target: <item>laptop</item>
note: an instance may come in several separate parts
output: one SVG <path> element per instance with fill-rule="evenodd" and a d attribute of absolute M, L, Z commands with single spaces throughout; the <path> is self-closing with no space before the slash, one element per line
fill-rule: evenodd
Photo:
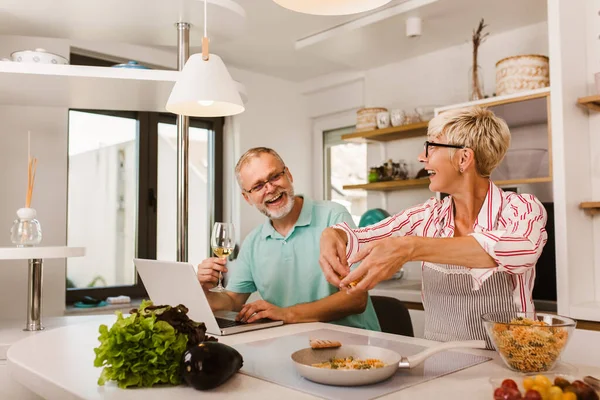
<path fill-rule="evenodd" d="M 197 322 L 202 322 L 206 325 L 207 333 L 220 336 L 228 335 L 282 325 L 284 322 L 265 319 L 250 324 L 234 321 L 238 312 L 228 311 L 221 311 L 214 313 L 211 309 L 207 298 L 197 278 L 196 272 L 191 264 L 182 262 L 163 261 L 140 259 L 134 259 L 134 263 L 152 302 L 156 305 L 168 305 L 175 306 L 182 304 L 188 308 L 188 317 Z"/>

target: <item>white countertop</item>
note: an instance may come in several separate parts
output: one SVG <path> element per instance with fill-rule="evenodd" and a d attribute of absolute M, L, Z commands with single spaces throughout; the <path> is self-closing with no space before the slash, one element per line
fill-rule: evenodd
<path fill-rule="evenodd" d="M 186 399 L 235 398 L 248 397 L 266 399 L 283 398 L 287 400 L 315 398 L 309 395 L 239 373 L 217 389 L 200 393 L 192 388 L 184 386 L 143 389 L 119 389 L 113 383 L 100 388 L 96 383 L 102 369 L 93 367 L 94 354 L 93 348 L 97 346 L 98 327 L 101 323 L 112 324 L 115 316 L 95 316 L 80 323 L 36 333 L 14 344 L 8 351 L 8 368 L 12 377 L 45 399 L 83 399 L 148 400 L 169 398 Z M 429 399 L 488 399 L 492 397 L 493 390 L 488 378 L 515 376 L 503 364 L 495 352 L 479 350 L 461 350 L 461 351 L 495 358 L 491 361 L 384 396 L 384 398 Z M 220 342 L 232 345 L 324 328 L 428 346 L 434 343 L 430 341 L 321 323 L 289 325 L 218 338 Z M 578 366 L 577 376 L 600 375 L 600 368 Z"/>
<path fill-rule="evenodd" d="M 421 294 L 421 280 L 400 279 L 398 280 L 390 280 L 381 282 L 373 289 L 368 292 L 372 296 L 383 296 L 396 298 L 401 301 L 418 303 L 422 303 Z"/>
<path fill-rule="evenodd" d="M 9 347 L 13 344 L 21 340 L 38 334 L 45 331 L 24 331 L 26 323 L 24 319 L 14 319 L 9 320 L 0 320 L 0 361 L 6 360 L 6 354 Z M 73 324 L 78 324 L 95 319 L 97 317 L 91 316 L 84 316 L 72 317 L 67 316 L 63 317 L 50 317 L 42 319 L 45 330 L 51 330 L 60 327 Z"/>

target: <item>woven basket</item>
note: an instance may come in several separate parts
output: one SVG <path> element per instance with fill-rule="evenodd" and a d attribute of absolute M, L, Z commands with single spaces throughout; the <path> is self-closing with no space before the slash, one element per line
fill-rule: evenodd
<path fill-rule="evenodd" d="M 367 131 L 377 129 L 377 113 L 381 112 L 385 112 L 389 111 L 385 108 L 381 108 L 377 107 L 375 108 L 362 108 L 357 111 L 357 118 L 356 131 Z"/>
<path fill-rule="evenodd" d="M 547 56 L 539 55 L 519 55 L 502 59 L 496 63 L 496 96 L 506 95 L 531 90 L 543 88 L 549 86 L 549 60 Z"/>

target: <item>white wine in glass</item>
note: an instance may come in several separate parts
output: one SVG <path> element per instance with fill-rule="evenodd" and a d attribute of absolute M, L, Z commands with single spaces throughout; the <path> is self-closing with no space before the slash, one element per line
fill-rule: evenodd
<path fill-rule="evenodd" d="M 216 257 L 221 259 L 225 259 L 233 252 L 235 245 L 235 237 L 233 223 L 215 222 L 212 230 L 211 239 L 211 248 Z M 210 290 L 214 292 L 222 292 L 226 290 L 222 283 L 222 273 L 219 271 L 219 276 L 218 285 L 211 289 Z"/>

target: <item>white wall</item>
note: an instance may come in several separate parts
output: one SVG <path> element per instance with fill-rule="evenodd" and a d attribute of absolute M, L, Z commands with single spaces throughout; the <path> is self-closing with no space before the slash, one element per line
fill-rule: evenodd
<path fill-rule="evenodd" d="M 225 165 L 233 166 L 244 152 L 252 147 L 261 146 L 271 147 L 278 152 L 288 167 L 294 178 L 294 187 L 297 194 L 313 195 L 311 182 L 313 167 L 311 163 L 312 143 L 310 121 L 307 115 L 305 99 L 301 96 L 298 84 L 234 68 L 229 68 L 234 79 L 242 82 L 246 87 L 249 98 L 245 112 L 230 119 L 225 134 L 230 135 L 226 144 L 229 148 Z M 245 237 L 254 227 L 264 222 L 265 217 L 255 209 L 249 206 L 242 197 L 239 188 L 235 185 L 230 187 L 234 209 L 238 209 L 237 202 L 239 206 L 239 224 L 241 238 Z M 227 174 L 233 178 L 233 169 Z"/>

